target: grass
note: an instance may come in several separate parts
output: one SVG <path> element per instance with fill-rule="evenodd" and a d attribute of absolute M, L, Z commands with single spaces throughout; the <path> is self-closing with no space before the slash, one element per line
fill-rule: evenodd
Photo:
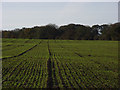
<path fill-rule="evenodd" d="M 50 40 L 28 39 L 3 39 L 2 46 L 2 53 L 3 51 L 2 59 L 3 57 L 2 64 L 2 87 L 5 88 L 57 88 L 117 88 L 119 87 L 118 82 L 118 41 L 106 41 L 74 40 Z"/>

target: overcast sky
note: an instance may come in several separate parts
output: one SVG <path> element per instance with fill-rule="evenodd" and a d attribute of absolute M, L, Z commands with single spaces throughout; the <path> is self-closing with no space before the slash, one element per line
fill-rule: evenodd
<path fill-rule="evenodd" d="M 2 29 L 6 29 L 8 30 L 18 28 L 27 27 L 31 27 L 39 25 L 39 26 L 44 25 L 51 23 L 58 25 L 58 26 L 73 23 L 78 24 L 91 25 L 95 24 L 114 23 L 118 22 L 118 3 L 116 2 L 78 2 L 57 2 L 19 2 L 3 2 L 2 5 Z"/>

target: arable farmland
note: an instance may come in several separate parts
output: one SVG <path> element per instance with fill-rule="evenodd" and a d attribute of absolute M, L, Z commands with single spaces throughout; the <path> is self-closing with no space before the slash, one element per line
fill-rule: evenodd
<path fill-rule="evenodd" d="M 31 39 L 3 39 L 2 42 L 2 87 L 5 88 L 117 88 L 119 87 L 118 82 L 118 41 L 106 41 L 74 40 L 53 40 Z"/>

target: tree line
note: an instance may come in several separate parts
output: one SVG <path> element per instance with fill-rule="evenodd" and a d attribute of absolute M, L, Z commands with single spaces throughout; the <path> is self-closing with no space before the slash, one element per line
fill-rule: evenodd
<path fill-rule="evenodd" d="M 5 30 L 2 31 L 2 38 L 16 38 L 33 39 L 57 39 L 74 40 L 115 40 L 119 41 L 120 39 L 120 23 L 115 23 L 113 24 L 108 24 L 98 25 L 88 26 L 77 24 L 70 24 L 58 27 L 57 25 L 53 24 L 49 24 L 45 26 L 36 26 L 31 28 L 27 28 L 17 29 L 9 31 Z"/>

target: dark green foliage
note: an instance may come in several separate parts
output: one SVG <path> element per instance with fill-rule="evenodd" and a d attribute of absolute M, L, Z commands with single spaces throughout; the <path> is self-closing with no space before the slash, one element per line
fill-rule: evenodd
<path fill-rule="evenodd" d="M 16 29 L 12 31 L 2 31 L 2 37 L 5 38 L 20 38 L 37 39 L 58 39 L 75 40 L 119 40 L 120 38 L 120 23 L 114 23 L 116 24 L 106 25 L 108 24 L 100 25 L 94 25 L 91 27 L 78 24 L 72 24 L 61 26 L 59 28 L 54 24 L 49 24 L 45 26 L 36 26 L 32 28 L 28 28 Z"/>

